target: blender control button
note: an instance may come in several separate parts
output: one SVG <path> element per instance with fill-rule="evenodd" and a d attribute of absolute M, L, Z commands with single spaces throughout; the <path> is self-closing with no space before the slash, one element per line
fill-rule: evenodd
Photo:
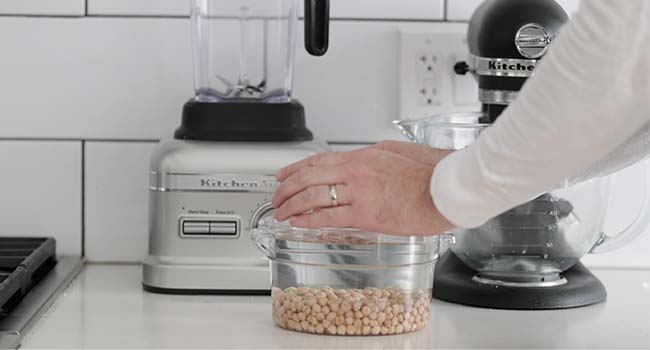
<path fill-rule="evenodd" d="M 237 235 L 237 222 L 233 221 L 211 221 L 209 224 L 209 230 L 210 234 L 216 235 L 235 236 Z"/>
<path fill-rule="evenodd" d="M 183 234 L 187 235 L 208 234 L 210 233 L 210 223 L 206 221 L 185 221 L 182 228 L 183 230 Z"/>

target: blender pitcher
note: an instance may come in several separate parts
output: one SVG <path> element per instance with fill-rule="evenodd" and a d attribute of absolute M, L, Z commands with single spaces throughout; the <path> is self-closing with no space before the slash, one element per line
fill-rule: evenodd
<path fill-rule="evenodd" d="M 559 286 L 568 283 L 563 273 L 575 265 L 584 254 L 610 251 L 627 243 L 643 232 L 650 222 L 650 182 L 647 175 L 650 167 L 646 166 L 644 190 L 646 194 L 642 208 L 634 222 L 618 235 L 605 234 L 603 229 L 604 219 L 607 213 L 611 176 L 596 178 L 574 184 L 564 184 L 494 218 L 477 228 L 453 230 L 457 242 L 451 248 L 455 256 L 475 273 L 472 279 L 475 283 L 493 286 L 524 287 L 538 288 Z M 439 115 L 416 121 L 400 121 L 394 122 L 411 141 L 437 148 L 459 150 L 475 141 L 483 130 L 492 124 L 481 123 L 485 116 L 481 113 Z"/>
<path fill-rule="evenodd" d="M 298 14 L 298 0 L 194 0 L 192 10 L 194 66 L 194 79 L 196 99 L 201 102 L 269 102 L 282 103 L 290 101 L 292 82 Z M 308 52 L 317 56 L 323 55 L 328 49 L 329 0 L 305 0 L 305 46 Z"/>
<path fill-rule="evenodd" d="M 313 140 L 313 136 L 306 126 L 304 106 L 291 96 L 298 17 L 297 12 L 299 0 L 193 0 L 192 15 L 192 35 L 194 59 L 194 80 L 195 96 L 184 105 L 181 125 L 174 134 L 175 139 L 190 140 L 233 142 L 292 142 Z M 305 0 L 305 47 L 310 54 L 317 56 L 324 55 L 328 48 L 329 14 L 329 0 Z"/>

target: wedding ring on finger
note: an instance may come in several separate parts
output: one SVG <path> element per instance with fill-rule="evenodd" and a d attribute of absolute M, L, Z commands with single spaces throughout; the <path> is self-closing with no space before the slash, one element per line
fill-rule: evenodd
<path fill-rule="evenodd" d="M 332 203 L 332 207 L 337 207 L 339 206 L 338 199 L 338 194 L 336 190 L 336 186 L 334 185 L 329 185 L 329 189 L 328 191 L 330 199 Z"/>

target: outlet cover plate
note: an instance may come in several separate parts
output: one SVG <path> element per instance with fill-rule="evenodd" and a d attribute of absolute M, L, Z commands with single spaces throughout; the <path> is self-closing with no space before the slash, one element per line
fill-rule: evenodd
<path fill-rule="evenodd" d="M 466 60 L 469 54 L 466 42 L 466 32 L 458 29 L 454 31 L 433 33 L 429 32 L 399 31 L 399 45 L 400 49 L 399 66 L 399 118 L 403 120 L 410 120 L 417 119 L 440 113 L 477 111 L 481 108 L 478 99 L 478 87 L 471 73 L 461 77 L 455 73 L 453 67 L 459 60 Z"/>

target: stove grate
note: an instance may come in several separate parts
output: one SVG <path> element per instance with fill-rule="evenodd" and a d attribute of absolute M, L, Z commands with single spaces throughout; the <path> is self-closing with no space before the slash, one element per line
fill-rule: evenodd
<path fill-rule="evenodd" d="M 52 268 L 56 263 L 56 257 L 55 250 L 56 246 L 54 238 L 26 238 L 0 237 L 0 321 L 22 300 L 30 288 L 40 281 Z"/>

